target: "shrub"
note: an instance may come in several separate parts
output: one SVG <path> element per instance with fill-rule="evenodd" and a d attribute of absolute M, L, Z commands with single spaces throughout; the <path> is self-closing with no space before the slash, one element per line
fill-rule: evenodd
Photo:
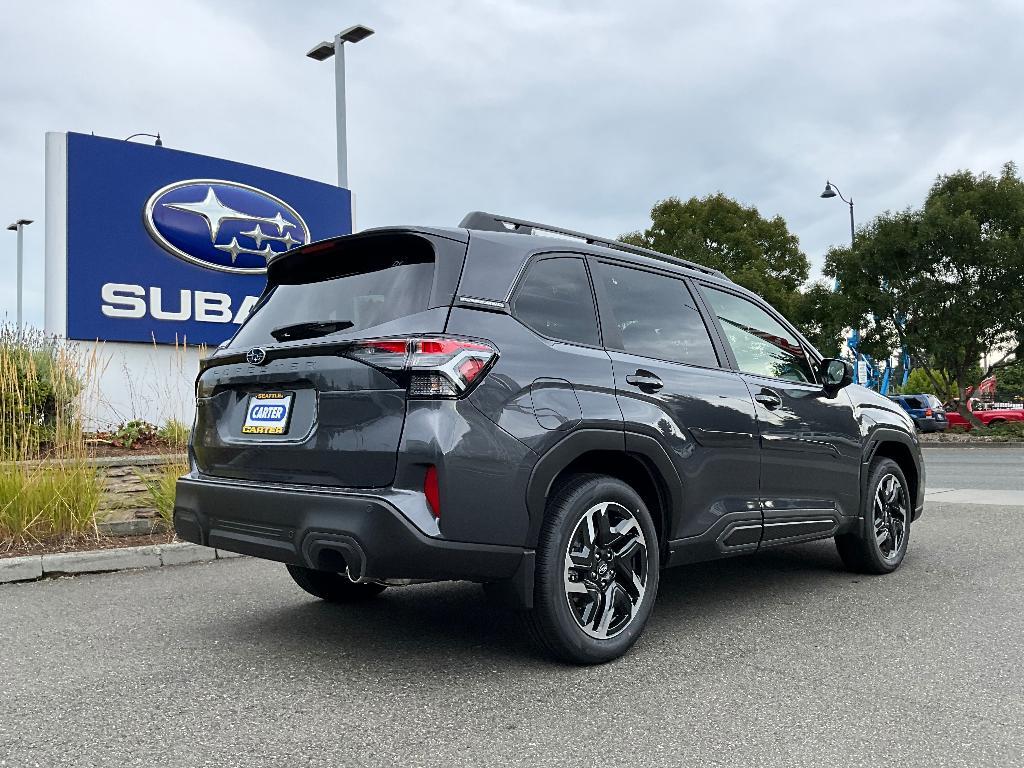
<path fill-rule="evenodd" d="M 186 461 L 180 461 L 160 466 L 155 473 L 142 473 L 136 469 L 136 474 L 146 486 L 151 504 L 163 522 L 169 526 L 172 524 L 175 495 L 175 487 L 177 479 L 188 472 L 189 468 Z"/>
<path fill-rule="evenodd" d="M 121 424 L 114 432 L 111 437 L 112 443 L 121 447 L 131 449 L 140 444 L 151 442 L 157 433 L 156 427 L 148 422 L 136 419 Z"/>
<path fill-rule="evenodd" d="M 82 441 L 77 399 L 83 388 L 78 357 L 74 349 L 65 341 L 47 337 L 36 331 L 26 330 L 18 331 L 6 324 L 0 327 L 0 460 L 17 460 L 36 457 L 43 451 L 63 453 L 70 447 L 72 453 L 77 453 Z"/>
<path fill-rule="evenodd" d="M 1024 422 L 1018 421 L 1012 422 L 1004 422 L 1000 424 L 989 426 L 982 429 L 977 429 L 973 432 L 980 436 L 987 436 L 1001 442 L 1018 441 L 1024 441 Z"/>
<path fill-rule="evenodd" d="M 157 436 L 169 446 L 176 449 L 183 450 L 187 447 L 190 431 L 189 427 L 181 421 L 172 418 L 167 420 L 158 430 Z"/>
<path fill-rule="evenodd" d="M 0 543 L 7 545 L 19 541 L 57 537 L 72 538 L 95 532 L 95 518 L 101 495 L 101 485 L 96 469 L 81 459 L 61 459 L 42 462 L 0 462 Z"/>

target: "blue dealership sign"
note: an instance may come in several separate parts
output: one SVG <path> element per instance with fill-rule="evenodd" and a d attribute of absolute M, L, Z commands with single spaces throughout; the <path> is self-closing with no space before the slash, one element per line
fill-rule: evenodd
<path fill-rule="evenodd" d="M 66 267 L 67 271 L 66 335 L 71 339 L 217 345 L 232 335 L 264 288 L 267 258 L 303 244 L 351 232 L 351 198 L 349 190 L 275 171 L 176 150 L 80 134 L 67 133 Z"/>

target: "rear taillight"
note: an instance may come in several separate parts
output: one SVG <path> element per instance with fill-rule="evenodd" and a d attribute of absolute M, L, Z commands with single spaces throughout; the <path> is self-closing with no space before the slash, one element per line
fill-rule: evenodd
<path fill-rule="evenodd" d="M 925 416 L 927 417 L 931 417 L 933 416 L 933 412 L 931 408 L 927 408 L 925 411 Z"/>
<path fill-rule="evenodd" d="M 469 391 L 484 375 L 498 357 L 497 349 L 488 343 L 455 338 L 424 337 L 417 338 L 373 339 L 356 342 L 345 354 L 380 369 L 407 375 L 408 396 L 416 398 L 457 398 Z"/>

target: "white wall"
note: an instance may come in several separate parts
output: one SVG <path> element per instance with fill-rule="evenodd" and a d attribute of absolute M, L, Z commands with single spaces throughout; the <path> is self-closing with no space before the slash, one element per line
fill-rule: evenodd
<path fill-rule="evenodd" d="M 197 375 L 200 356 L 200 348 L 117 342 L 79 342 L 70 342 L 77 350 L 81 360 L 83 377 L 88 384 L 82 400 L 86 430 L 104 430 L 134 419 L 140 419 L 159 426 L 172 418 L 191 426 L 194 419 L 195 406 L 194 383 Z"/>

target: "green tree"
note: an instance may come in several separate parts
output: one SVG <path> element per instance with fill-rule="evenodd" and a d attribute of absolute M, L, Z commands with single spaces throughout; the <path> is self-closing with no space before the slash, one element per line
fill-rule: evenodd
<path fill-rule="evenodd" d="M 817 349 L 827 356 L 838 356 L 843 344 L 843 333 L 847 325 L 843 318 L 849 315 L 853 310 L 846 306 L 847 300 L 841 293 L 834 292 L 829 284 L 823 281 L 816 281 L 806 288 L 793 299 L 788 317 Z"/>
<path fill-rule="evenodd" d="M 674 196 L 658 203 L 651 210 L 652 224 L 647 230 L 624 235 L 621 240 L 720 270 L 736 282 L 762 296 L 783 313 L 790 314 L 801 300 L 799 289 L 809 275 L 808 257 L 800 250 L 798 238 L 790 232 L 781 216 L 766 219 L 753 207 L 747 207 L 719 192 L 702 198 L 693 197 L 684 202 Z"/>
<path fill-rule="evenodd" d="M 951 383 L 947 389 L 938 389 L 923 368 L 913 368 L 908 377 L 906 384 L 900 387 L 900 391 L 907 394 L 934 394 L 944 403 L 952 401 L 959 398 L 961 390 L 958 382 L 944 372 L 936 378 L 942 383 L 948 381 Z"/>
<path fill-rule="evenodd" d="M 977 426 L 981 423 L 966 410 L 966 389 L 1011 362 L 1012 352 L 1024 338 L 1024 186 L 1014 164 L 1005 165 L 999 177 L 962 171 L 936 179 L 921 209 L 883 214 L 857 233 L 856 248 L 834 248 L 827 253 L 825 273 L 838 279 L 844 299 L 843 321 L 862 330 L 865 345 L 879 351 L 907 347 L 915 366 L 923 370 L 937 393 L 958 388 L 961 414 Z M 985 370 L 977 372 L 981 356 L 998 349 L 1011 350 L 1006 355 L 996 356 Z"/>
<path fill-rule="evenodd" d="M 1001 370 L 996 374 L 997 384 L 997 393 L 1002 394 L 1010 394 L 1015 395 L 1024 394 L 1024 359 L 1019 359 Z"/>

